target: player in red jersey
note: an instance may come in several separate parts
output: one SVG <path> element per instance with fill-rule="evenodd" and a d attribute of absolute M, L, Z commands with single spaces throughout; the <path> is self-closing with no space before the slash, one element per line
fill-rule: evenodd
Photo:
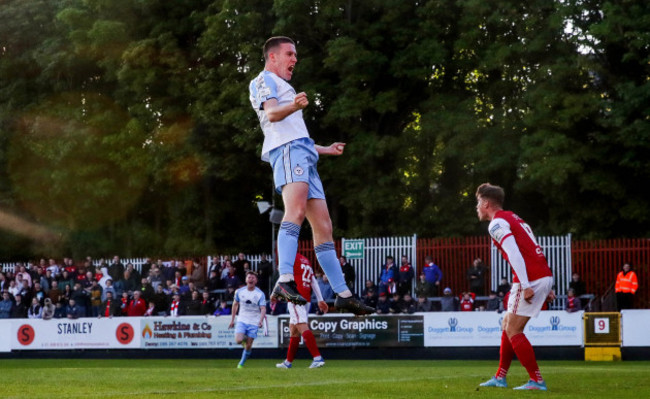
<path fill-rule="evenodd" d="M 490 221 L 488 229 L 493 241 L 513 269 L 514 277 L 507 305 L 507 312 L 503 320 L 499 368 L 495 376 L 479 386 L 507 387 L 506 376 L 515 353 L 529 374 L 530 380 L 525 384 L 514 389 L 539 390 L 548 390 L 540 373 L 532 346 L 524 334 L 524 328 L 531 317 L 537 317 L 545 301 L 553 300 L 555 296 L 552 289 L 553 281 L 552 274 L 545 257 L 530 227 L 518 216 L 512 212 L 503 210 L 505 194 L 501 187 L 485 183 L 476 190 L 478 219 L 482 221 Z"/>
<path fill-rule="evenodd" d="M 290 368 L 297 352 L 300 342 L 301 335 L 310 353 L 313 357 L 313 361 L 308 368 L 318 368 L 324 366 L 325 363 L 318 349 L 315 338 L 307 323 L 308 319 L 307 315 L 308 313 L 306 305 L 299 305 L 289 302 L 288 307 L 290 318 L 290 330 L 291 336 L 286 360 L 276 365 L 279 368 Z M 295 281 L 298 291 L 303 298 L 311 298 L 312 289 L 318 301 L 318 308 L 325 314 L 328 310 L 328 305 L 324 301 L 315 277 L 309 260 L 300 254 L 297 254 L 293 270 Z"/>

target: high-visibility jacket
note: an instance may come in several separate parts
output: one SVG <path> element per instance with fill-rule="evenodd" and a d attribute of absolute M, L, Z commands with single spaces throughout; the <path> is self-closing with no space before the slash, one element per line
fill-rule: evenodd
<path fill-rule="evenodd" d="M 638 284 L 637 277 L 634 271 L 630 271 L 625 274 L 622 270 L 618 275 L 616 281 L 615 288 L 615 292 L 630 293 L 634 294 L 638 288 Z"/>

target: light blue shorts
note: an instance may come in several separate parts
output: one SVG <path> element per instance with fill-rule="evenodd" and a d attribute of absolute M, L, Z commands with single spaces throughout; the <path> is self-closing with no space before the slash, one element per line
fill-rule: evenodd
<path fill-rule="evenodd" d="M 269 156 L 270 163 L 273 169 L 275 187 L 278 193 L 281 193 L 282 187 L 287 184 L 295 182 L 306 182 L 309 186 L 308 199 L 325 199 L 325 196 L 321 180 L 317 171 L 317 163 L 319 156 L 314 147 L 314 141 L 310 138 L 299 138 L 270 151 Z"/>
<path fill-rule="evenodd" d="M 257 337 L 258 327 L 257 325 L 246 324 L 246 323 L 241 322 L 237 322 L 235 328 L 235 332 L 236 334 L 241 333 L 247 336 L 247 337 L 255 339 Z"/>

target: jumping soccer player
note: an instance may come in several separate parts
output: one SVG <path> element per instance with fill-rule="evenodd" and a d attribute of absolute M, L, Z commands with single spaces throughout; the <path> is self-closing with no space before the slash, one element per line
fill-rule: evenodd
<path fill-rule="evenodd" d="M 237 314 L 237 320 L 235 330 L 235 337 L 236 343 L 244 346 L 242 356 L 237 368 L 243 368 L 246 361 L 251 354 L 251 350 L 254 340 L 257 336 L 258 328 L 262 327 L 266 312 L 266 302 L 264 293 L 256 287 L 257 281 L 257 274 L 250 270 L 246 275 L 246 286 L 242 287 L 235 291 L 232 309 L 232 318 L 228 329 L 235 327 L 235 317 Z"/>
<path fill-rule="evenodd" d="M 286 360 L 276 365 L 277 368 L 291 368 L 300 343 L 300 337 L 302 337 L 314 360 L 308 368 L 318 368 L 324 366 L 325 363 L 320 353 L 314 336 L 307 324 L 308 318 L 307 306 L 290 303 L 288 306 L 290 317 L 290 331 L 291 335 Z M 297 288 L 301 296 L 305 298 L 311 298 L 312 288 L 317 299 L 319 308 L 323 313 L 327 313 L 328 307 L 322 296 L 309 260 L 300 254 L 297 254 L 293 270 L 296 280 Z"/>
<path fill-rule="evenodd" d="M 365 305 L 353 296 L 346 284 L 335 250 L 332 233 L 332 224 L 326 202 L 323 187 L 316 167 L 319 155 L 342 155 L 346 143 L 336 142 L 327 147 L 316 145 L 310 137 L 303 119 L 302 110 L 310 104 L 305 92 L 297 93 L 288 82 L 292 76 L 297 59 L 296 46 L 291 38 L 279 36 L 268 39 L 262 48 L 266 67 L 250 84 L 250 101 L 259 118 L 264 137 L 261 159 L 270 163 L 273 169 L 276 190 L 282 194 L 285 212 L 278 234 L 279 279 L 271 295 L 299 305 L 305 305 L 306 299 L 299 294 L 294 280 L 293 265 L 297 252 L 299 232 L 306 217 L 312 228 L 316 256 L 337 296 L 334 306 L 358 315 L 373 313 L 374 309 Z"/>
<path fill-rule="evenodd" d="M 552 274 L 545 257 L 530 227 L 522 219 L 512 212 L 502 210 L 505 194 L 501 187 L 485 183 L 476 190 L 478 219 L 482 221 L 490 221 L 488 229 L 492 239 L 497 247 L 513 269 L 514 278 L 507 305 L 507 312 L 503 320 L 499 367 L 495 376 L 479 386 L 507 388 L 506 376 L 515 353 L 531 378 L 526 384 L 513 389 L 522 390 L 548 390 L 537 365 L 533 348 L 523 332 L 526 324 L 531 317 L 537 317 L 545 301 L 553 300 L 555 296 L 552 290 L 553 281 Z"/>

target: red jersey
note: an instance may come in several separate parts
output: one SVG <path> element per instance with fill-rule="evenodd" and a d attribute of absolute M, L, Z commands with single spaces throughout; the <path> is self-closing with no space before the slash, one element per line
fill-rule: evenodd
<path fill-rule="evenodd" d="M 503 249 L 502 244 L 506 238 L 513 236 L 524 261 L 527 275 L 530 282 L 544 277 L 553 276 L 542 250 L 537 242 L 531 229 L 527 223 L 513 212 L 501 210 L 496 213 L 489 226 L 489 232 L 495 244 L 500 251 L 503 257 L 512 265 L 505 250 Z M 518 283 L 520 282 L 515 270 L 513 269 L 514 278 L 513 282 Z"/>
<path fill-rule="evenodd" d="M 298 253 L 294 265 L 294 279 L 298 290 L 301 296 L 309 301 L 311 297 L 311 293 L 312 289 L 311 287 L 312 277 L 314 273 L 309 260 L 305 257 Z"/>
<path fill-rule="evenodd" d="M 473 309 L 473 300 L 471 299 L 467 299 L 469 300 L 462 299 L 460 303 L 460 311 L 472 311 Z"/>

